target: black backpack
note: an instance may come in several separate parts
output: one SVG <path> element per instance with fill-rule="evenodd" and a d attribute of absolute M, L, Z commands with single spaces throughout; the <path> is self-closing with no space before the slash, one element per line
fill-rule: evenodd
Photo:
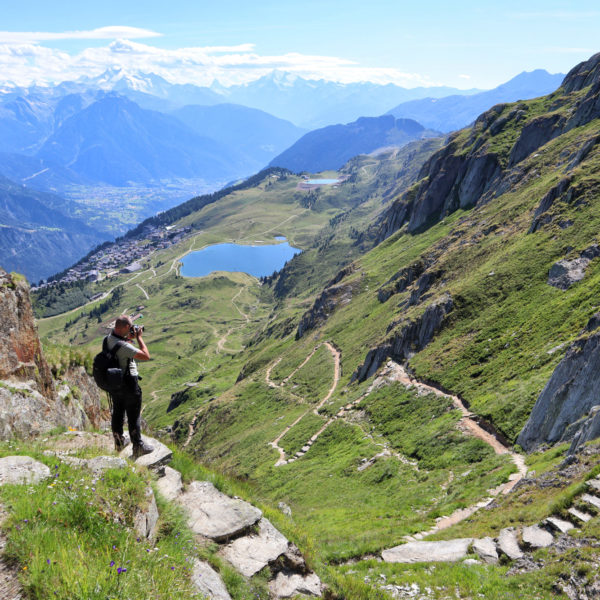
<path fill-rule="evenodd" d="M 117 355 L 118 350 L 126 343 L 118 340 L 112 350 L 108 350 L 107 336 L 103 341 L 102 351 L 94 357 L 92 374 L 95 381 L 99 388 L 109 393 L 114 393 L 120 391 L 123 385 L 124 371 L 119 366 Z"/>

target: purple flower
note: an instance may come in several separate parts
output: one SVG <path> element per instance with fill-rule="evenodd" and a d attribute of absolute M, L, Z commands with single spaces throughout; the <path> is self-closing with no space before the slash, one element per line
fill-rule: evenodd
<path fill-rule="evenodd" d="M 24 523 L 28 523 L 29 522 L 28 519 L 24 519 L 23 521 Z"/>
<path fill-rule="evenodd" d="M 46 560 L 46 561 L 49 566 L 51 564 L 51 560 L 49 559 Z"/>
<path fill-rule="evenodd" d="M 118 574 L 124 573 L 127 572 L 127 568 L 123 567 L 119 567 L 117 570 Z"/>
<path fill-rule="evenodd" d="M 172 566 L 170 567 L 173 572 L 175 569 L 175 568 L 176 567 Z"/>
<path fill-rule="evenodd" d="M 115 565 L 115 561 L 111 561 L 109 567 L 111 567 L 111 568 Z"/>

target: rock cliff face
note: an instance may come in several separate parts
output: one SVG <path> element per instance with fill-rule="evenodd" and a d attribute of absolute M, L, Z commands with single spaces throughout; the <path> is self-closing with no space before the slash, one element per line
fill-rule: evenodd
<path fill-rule="evenodd" d="M 576 440 L 575 448 L 589 439 L 598 428 L 597 407 L 600 403 L 600 380 L 597 375 L 600 370 L 600 333 L 594 333 L 573 343 L 566 353 L 564 358 L 558 365 L 538 398 L 528 421 L 516 440 L 525 450 L 530 451 L 544 443 L 553 443 Z M 598 318 L 593 318 L 588 326 L 588 330 L 598 324 Z"/>
<path fill-rule="evenodd" d="M 340 283 L 342 279 L 354 271 L 351 265 L 339 272 L 333 280 L 329 282 L 325 289 L 315 301 L 312 307 L 302 317 L 298 326 L 296 335 L 296 339 L 300 339 L 306 332 L 314 328 L 323 324 L 335 310 L 337 307 L 342 306 L 350 302 L 353 294 L 360 282 L 356 281 L 348 283 Z"/>
<path fill-rule="evenodd" d="M 102 411 L 99 390 L 82 367 L 70 367 L 59 381 L 54 381 L 51 371 L 44 357 L 34 321 L 27 284 L 18 277 L 11 275 L 0 269 L 0 439 L 14 436 L 27 437 L 48 431 L 58 426 L 81 428 L 92 425 L 98 428 L 107 417 Z"/>
<path fill-rule="evenodd" d="M 377 240 L 382 241 L 405 225 L 410 233 L 437 221 L 455 210 L 481 204 L 506 191 L 518 175 L 522 162 L 551 140 L 600 116 L 600 53 L 571 70 L 557 91 L 546 98 L 545 113 L 539 115 L 539 107 L 529 102 L 521 102 L 514 105 L 497 105 L 481 115 L 471 128 L 451 135 L 446 146 L 433 155 L 423 167 L 419 176 L 420 181 L 393 203 L 380 220 Z M 539 217 L 571 184 L 568 178 L 561 182 L 549 197 L 542 200 L 536 213 L 532 231 L 539 227 Z M 576 166 L 598 141 L 594 138 L 588 141 L 566 168 Z"/>
<path fill-rule="evenodd" d="M 352 381 L 363 381 L 375 374 L 377 370 L 387 359 L 391 358 L 395 361 L 401 363 L 406 361 L 430 342 L 434 335 L 440 328 L 447 314 L 452 310 L 453 304 L 452 297 L 445 295 L 428 306 L 421 317 L 404 325 L 392 337 L 382 344 L 369 350 L 362 365 L 352 374 Z"/>

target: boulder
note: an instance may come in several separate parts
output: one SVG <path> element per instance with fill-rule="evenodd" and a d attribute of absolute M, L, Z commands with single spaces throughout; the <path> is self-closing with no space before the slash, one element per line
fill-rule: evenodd
<path fill-rule="evenodd" d="M 521 559 L 524 555 L 519 546 L 517 536 L 517 531 L 512 528 L 501 529 L 498 539 L 498 549 L 509 558 L 513 560 Z"/>
<path fill-rule="evenodd" d="M 548 284 L 562 290 L 566 290 L 574 284 L 584 278 L 586 270 L 589 264 L 589 259 L 580 257 L 580 258 L 569 260 L 564 259 L 557 262 L 551 267 L 548 277 Z"/>
<path fill-rule="evenodd" d="M 473 551 L 485 562 L 491 564 L 497 563 L 499 559 L 495 541 L 490 537 L 485 537 L 485 538 L 473 540 Z"/>
<path fill-rule="evenodd" d="M 473 538 L 463 538 L 445 541 L 434 541 L 430 542 L 424 541 L 411 542 L 386 550 L 382 551 L 382 557 L 385 562 L 411 563 L 422 562 L 454 562 L 463 559 L 467 554 L 469 547 L 473 542 Z"/>
<path fill-rule="evenodd" d="M 257 523 L 262 516 L 262 511 L 240 499 L 231 498 L 217 490 L 212 483 L 205 481 L 193 481 L 185 492 L 178 497 L 177 501 L 186 511 L 188 515 L 188 524 L 194 532 L 219 542 L 225 541 L 244 532 Z"/>
<path fill-rule="evenodd" d="M 174 500 L 182 493 L 183 489 L 182 477 L 180 472 L 166 465 L 164 475 L 157 480 L 157 488 L 164 498 L 170 501 Z"/>
<path fill-rule="evenodd" d="M 134 516 L 134 529 L 138 535 L 151 541 L 155 539 L 157 530 L 157 526 L 159 515 L 153 491 L 148 487 L 145 493 L 147 504 L 143 509 L 139 509 Z"/>
<path fill-rule="evenodd" d="M 300 594 L 310 596 L 315 596 L 320 597 L 322 594 L 322 585 L 318 576 L 314 573 L 306 575 L 292 574 L 287 574 L 283 572 L 279 572 L 274 580 L 269 583 L 269 590 L 272 596 L 276 598 L 286 598 L 293 597 Z"/>
<path fill-rule="evenodd" d="M 247 577 L 252 576 L 288 550 L 288 541 L 266 518 L 262 518 L 258 525 L 258 533 L 238 538 L 225 547 L 220 554 L 227 560 L 240 572 Z"/>
<path fill-rule="evenodd" d="M 596 376 L 600 369 L 600 333 L 595 333 L 572 343 L 564 357 L 555 369 L 538 398 L 527 422 L 517 439 L 517 443 L 529 452 L 543 443 L 555 443 L 561 441 L 571 441 L 576 437 L 578 432 L 585 429 L 585 417 L 598 402 L 600 395 L 600 379 Z M 590 431 L 584 435 L 586 440 L 591 434 L 592 423 L 590 423 Z"/>
<path fill-rule="evenodd" d="M 536 525 L 532 526 L 524 527 L 522 533 L 522 539 L 524 544 L 529 547 L 534 549 L 548 547 L 553 543 L 554 539 L 551 533 L 543 529 Z"/>
<path fill-rule="evenodd" d="M 193 564 L 192 577 L 192 582 L 194 585 L 203 596 L 211 600 L 232 600 L 228 592 L 226 587 L 218 573 L 207 563 L 196 559 Z"/>
<path fill-rule="evenodd" d="M 28 456 L 8 456 L 0 459 L 0 485 L 9 484 L 34 484 L 50 477 L 51 473 L 49 468 L 42 463 Z"/>
<path fill-rule="evenodd" d="M 168 447 L 157 440 L 146 436 L 142 436 L 143 441 L 154 448 L 153 452 L 142 456 L 136 459 L 135 463 L 141 466 L 145 466 L 152 470 L 159 472 L 164 472 L 164 466 L 171 461 L 173 452 Z M 131 444 L 119 453 L 121 458 L 132 459 L 133 445 Z"/>

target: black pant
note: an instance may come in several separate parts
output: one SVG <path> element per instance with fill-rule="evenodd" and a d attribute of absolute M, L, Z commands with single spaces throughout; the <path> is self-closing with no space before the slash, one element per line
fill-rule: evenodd
<path fill-rule="evenodd" d="M 113 406 L 112 411 L 111 427 L 113 432 L 122 435 L 123 433 L 124 415 L 127 414 L 127 416 L 130 438 L 133 445 L 142 445 L 140 416 L 141 414 L 142 392 L 136 377 L 126 375 L 124 379 L 123 391 L 111 394 Z"/>

